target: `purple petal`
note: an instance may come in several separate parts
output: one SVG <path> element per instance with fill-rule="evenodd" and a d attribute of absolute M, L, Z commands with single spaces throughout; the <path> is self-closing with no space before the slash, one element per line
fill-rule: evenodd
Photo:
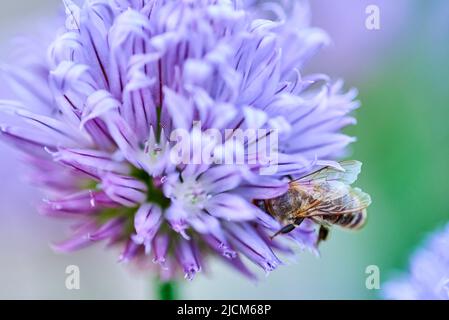
<path fill-rule="evenodd" d="M 19 150 L 25 148 L 32 151 L 34 153 L 45 153 L 44 147 L 48 147 L 56 149 L 57 143 L 52 137 L 35 129 L 26 129 L 24 128 L 5 125 L 0 125 L 0 132 L 3 139 L 17 147 Z"/>
<path fill-rule="evenodd" d="M 111 172 L 119 174 L 128 174 L 130 169 L 126 163 L 121 161 L 117 161 L 111 154 L 106 152 L 87 149 L 72 149 L 60 148 L 58 151 L 52 154 L 55 161 L 59 161 L 70 165 L 74 167 L 81 167 L 85 171 L 89 172 L 96 176 L 103 172 Z"/>
<path fill-rule="evenodd" d="M 123 176 L 107 173 L 102 179 L 101 187 L 108 196 L 114 201 L 128 207 L 134 207 L 145 202 L 147 193 L 147 189 L 146 185 L 142 182 L 134 178 L 127 176 Z"/>
<path fill-rule="evenodd" d="M 302 222 L 302 224 L 287 235 L 291 239 L 303 249 L 307 248 L 316 254 L 318 254 L 317 244 L 318 238 L 318 234 L 315 229 L 316 227 L 315 223 L 307 219 Z"/>
<path fill-rule="evenodd" d="M 177 129 L 185 129 L 187 130 L 191 128 L 193 124 L 193 108 L 190 101 L 168 88 L 164 88 L 164 105 L 167 109 L 171 116 L 173 120 L 174 126 Z"/>
<path fill-rule="evenodd" d="M 223 219 L 229 221 L 245 221 L 254 219 L 255 215 L 255 207 L 245 200 L 239 196 L 232 194 L 223 193 L 214 196 L 207 201 L 205 208 L 209 213 L 215 217 Z"/>
<path fill-rule="evenodd" d="M 186 233 L 185 231 L 189 228 L 189 226 L 186 220 L 188 218 L 188 214 L 186 213 L 182 207 L 175 202 L 172 202 L 171 206 L 166 210 L 165 215 L 166 220 L 168 221 L 172 229 L 176 232 L 182 235 L 185 239 L 189 240 L 190 238 Z"/>
<path fill-rule="evenodd" d="M 62 61 L 55 70 L 51 71 L 50 76 L 50 85 L 54 88 L 52 89 L 64 94 L 71 91 L 79 92 L 84 95 L 88 95 L 98 89 L 95 81 L 89 72 L 90 69 L 89 66 L 69 61 Z"/>
<path fill-rule="evenodd" d="M 199 213 L 190 215 L 186 220 L 191 227 L 197 232 L 203 234 L 211 233 L 212 234 L 219 234 L 221 231 L 221 227 L 220 223 L 218 219 L 204 212 Z"/>
<path fill-rule="evenodd" d="M 92 232 L 87 235 L 90 241 L 98 241 L 103 240 L 109 238 L 114 238 L 117 236 L 121 236 L 123 232 L 124 226 L 124 225 L 126 221 L 124 218 L 116 218 L 108 221 L 102 225 L 96 230 Z"/>
<path fill-rule="evenodd" d="M 203 235 L 203 238 L 213 250 L 220 254 L 224 257 L 228 259 L 233 259 L 237 257 L 237 252 L 231 248 L 231 247 L 227 242 L 225 239 L 220 239 L 212 235 Z"/>
<path fill-rule="evenodd" d="M 0 71 L 7 81 L 5 81 L 8 87 L 14 92 L 16 96 L 21 98 L 26 104 L 30 106 L 30 109 L 36 112 L 48 115 L 53 111 L 51 107 L 52 105 L 52 99 L 48 84 L 47 75 L 48 70 L 36 79 L 36 73 L 31 72 L 28 68 L 20 68 L 14 67 L 4 64 L 0 65 Z"/>
<path fill-rule="evenodd" d="M 304 157 L 311 159 L 316 158 L 326 158 L 330 155 L 334 154 L 338 154 L 349 144 L 355 141 L 355 138 L 349 137 L 343 134 L 339 134 L 323 133 L 318 136 L 312 133 L 307 133 L 302 136 L 304 140 L 301 141 L 303 142 L 299 142 L 289 151 L 292 152 L 302 153 Z"/>
<path fill-rule="evenodd" d="M 42 134 L 50 136 L 59 143 L 69 146 L 80 145 L 88 146 L 91 144 L 88 136 L 77 130 L 77 128 L 71 126 L 59 120 L 50 117 L 37 114 L 27 111 L 25 106 L 12 101 L 0 100 L 0 111 L 13 115 L 22 120 L 32 128 L 29 129 L 35 129 L 42 133 Z"/>
<path fill-rule="evenodd" d="M 206 171 L 200 176 L 199 180 L 204 187 L 211 193 L 219 193 L 234 189 L 238 186 L 241 180 L 241 175 L 240 171 L 237 166 L 225 165 L 221 165 L 212 168 Z"/>
<path fill-rule="evenodd" d="M 73 236 L 68 240 L 56 244 L 52 244 L 51 247 L 54 251 L 58 252 L 67 253 L 79 250 L 87 247 L 93 244 L 93 242 L 88 238 L 87 234 L 82 234 L 84 235 L 79 235 Z"/>
<path fill-rule="evenodd" d="M 124 251 L 120 254 L 119 261 L 120 262 L 127 263 L 133 259 L 138 253 L 141 246 L 137 244 L 133 241 L 132 240 L 128 240 L 125 247 Z"/>
<path fill-rule="evenodd" d="M 118 110 L 120 107 L 120 103 L 115 99 L 107 91 L 97 91 L 88 98 L 86 108 L 83 114 L 83 124 L 90 120 L 100 117 L 105 123 L 111 135 L 126 159 L 139 168 L 141 167 L 138 159 L 141 152 L 137 137 L 134 132 L 125 120 L 119 115 Z"/>
<path fill-rule="evenodd" d="M 117 218 L 111 220 L 104 224 L 98 227 L 97 223 L 90 221 L 86 223 L 81 224 L 75 234 L 71 239 L 65 241 L 58 244 L 53 244 L 52 247 L 55 251 L 62 252 L 72 252 L 86 247 L 98 241 L 110 238 L 113 241 L 121 236 L 123 229 L 125 220 L 121 218 Z"/>
<path fill-rule="evenodd" d="M 236 188 L 234 192 L 245 196 L 248 200 L 259 199 L 259 200 L 266 199 L 270 199 L 275 198 L 285 193 L 288 189 L 288 182 L 266 176 L 259 175 L 252 172 L 244 172 L 244 180 L 238 188 Z"/>
<path fill-rule="evenodd" d="M 253 262 L 261 267 L 267 272 L 273 271 L 281 262 L 275 255 L 270 247 L 262 240 L 254 229 L 248 224 L 238 224 L 234 223 L 228 225 L 227 231 L 230 237 L 232 245 L 241 252 Z"/>
<path fill-rule="evenodd" d="M 162 210 L 156 205 L 147 203 L 142 205 L 138 210 L 135 216 L 134 222 L 134 226 L 137 234 L 133 236 L 133 239 L 136 243 L 145 245 L 145 253 L 147 254 L 151 251 L 152 245 L 152 241 L 154 237 L 158 231 L 161 224 Z"/>
<path fill-rule="evenodd" d="M 199 250 L 194 242 L 183 239 L 180 239 L 176 247 L 176 257 L 179 263 L 185 274 L 185 278 L 189 280 L 193 280 L 195 274 L 201 271 L 201 265 L 199 253 Z"/>
<path fill-rule="evenodd" d="M 109 198 L 105 193 L 97 191 L 86 190 L 78 193 L 53 200 L 44 200 L 44 204 L 40 208 L 40 212 L 43 214 L 53 216 L 53 215 L 57 216 L 65 214 L 88 214 L 95 213 L 104 208 L 113 208 L 118 205 Z"/>
<path fill-rule="evenodd" d="M 88 98 L 86 102 L 86 106 L 83 111 L 82 115 L 82 119 L 81 126 L 83 126 L 89 121 L 98 118 L 102 118 L 107 121 L 107 116 L 120 108 L 120 102 L 114 98 L 108 91 L 102 90 L 98 90 L 91 94 Z"/>
<path fill-rule="evenodd" d="M 259 223 L 264 227 L 269 229 L 270 230 L 276 230 L 276 231 L 280 229 L 280 223 L 268 213 L 263 211 L 256 207 L 255 212 L 256 218 L 258 222 Z"/>
<path fill-rule="evenodd" d="M 108 3 L 99 1 L 95 2 L 89 2 L 84 6 L 80 16 L 80 38 L 83 44 L 83 48 L 86 55 L 87 60 L 92 68 L 96 83 L 101 84 L 99 88 L 108 88 L 109 84 L 109 50 L 107 40 L 107 31 L 111 26 L 113 18 L 114 19 L 112 10 Z"/>
<path fill-rule="evenodd" d="M 161 265 L 164 266 L 167 260 L 167 255 L 169 247 L 170 242 L 170 238 L 168 235 L 164 234 L 159 234 L 154 237 L 153 242 L 153 249 L 154 255 L 153 262 Z"/>

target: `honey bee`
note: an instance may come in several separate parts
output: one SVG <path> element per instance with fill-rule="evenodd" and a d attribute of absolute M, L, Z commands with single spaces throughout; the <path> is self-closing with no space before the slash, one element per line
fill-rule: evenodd
<path fill-rule="evenodd" d="M 340 168 L 325 167 L 299 179 L 290 182 L 288 192 L 276 198 L 257 201 L 257 204 L 285 225 L 273 235 L 272 239 L 280 234 L 286 234 L 292 231 L 306 219 L 310 219 L 320 225 L 318 236 L 318 242 L 326 240 L 331 225 L 336 225 L 348 229 L 360 229 L 365 224 L 367 216 L 366 208 L 371 204 L 370 196 L 358 188 L 352 188 L 351 185 L 356 181 L 361 169 L 361 162 L 349 160 L 340 162 Z"/>

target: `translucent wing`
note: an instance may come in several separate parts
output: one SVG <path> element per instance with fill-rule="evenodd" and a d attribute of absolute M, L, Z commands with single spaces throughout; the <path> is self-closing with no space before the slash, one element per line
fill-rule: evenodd
<path fill-rule="evenodd" d="M 316 211 L 320 208 L 324 207 L 333 202 L 344 197 L 350 193 L 351 187 L 344 183 L 337 181 L 325 181 L 321 182 L 313 182 L 305 184 L 297 182 L 291 185 L 291 189 L 297 193 L 296 197 L 301 198 L 301 206 L 298 213 L 303 216 L 307 216 Z"/>
<path fill-rule="evenodd" d="M 321 183 L 327 181 L 336 181 L 344 183 L 349 185 L 355 182 L 361 170 L 362 163 L 358 161 L 352 160 L 348 160 L 339 162 L 341 169 L 339 169 L 332 167 L 325 167 L 306 176 L 292 182 L 293 183 L 298 183 L 303 185 Z"/>
<path fill-rule="evenodd" d="M 335 198 L 330 201 L 321 202 L 321 204 L 316 207 L 312 215 L 317 215 L 321 216 L 328 215 L 343 215 L 352 213 L 356 213 L 365 210 L 371 203 L 371 199 L 369 195 L 358 188 L 350 188 L 348 193 L 343 196 L 339 198 Z"/>
<path fill-rule="evenodd" d="M 354 230 L 362 228 L 365 224 L 367 219 L 367 208 L 371 202 L 370 196 L 357 188 L 351 190 L 350 194 L 343 198 L 333 202 L 325 206 L 320 207 L 309 216 L 311 218 L 319 224 L 330 225 L 337 225 L 344 228 Z"/>
<path fill-rule="evenodd" d="M 352 161 L 344 161 L 340 162 L 341 169 L 330 167 L 326 167 L 290 183 L 291 187 L 305 195 L 301 211 L 303 216 L 341 214 L 352 213 L 365 209 L 371 202 L 369 195 L 356 188 L 351 188 L 351 184 L 355 182 L 361 170 L 361 162 Z"/>

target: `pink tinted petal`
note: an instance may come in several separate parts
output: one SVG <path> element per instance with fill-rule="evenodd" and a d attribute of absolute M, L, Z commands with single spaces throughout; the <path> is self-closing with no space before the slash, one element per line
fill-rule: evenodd
<path fill-rule="evenodd" d="M 56 200 L 44 200 L 44 204 L 40 208 L 40 212 L 46 215 L 57 216 L 64 214 L 89 214 L 97 212 L 102 209 L 115 207 L 118 205 L 110 199 L 104 192 L 87 190 L 74 194 L 59 198 Z"/>
<path fill-rule="evenodd" d="M 127 263 L 133 259 L 134 258 L 135 258 L 138 253 L 140 248 L 141 248 L 141 245 L 137 244 L 133 241 L 132 240 L 128 240 L 126 244 L 125 248 L 119 257 L 119 262 Z"/>
<path fill-rule="evenodd" d="M 109 238 L 114 238 L 122 235 L 124 229 L 125 219 L 123 218 L 116 218 L 108 221 L 102 225 L 96 230 L 88 234 L 88 237 L 90 241 L 98 241 L 103 240 Z"/>
<path fill-rule="evenodd" d="M 52 249 L 58 252 L 67 253 L 75 251 L 84 248 L 93 244 L 93 243 L 89 238 L 89 234 L 97 229 L 97 226 L 95 222 L 91 220 L 82 223 L 76 227 L 76 232 L 72 235 L 70 239 L 51 245 Z"/>

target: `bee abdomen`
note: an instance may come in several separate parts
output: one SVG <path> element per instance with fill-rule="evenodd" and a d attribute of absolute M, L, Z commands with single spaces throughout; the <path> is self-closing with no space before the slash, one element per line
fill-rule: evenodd
<path fill-rule="evenodd" d="M 357 229 L 361 228 L 364 224 L 366 220 L 366 210 L 362 210 L 362 211 L 351 213 L 336 215 L 323 216 L 323 219 L 328 222 L 335 225 L 338 225 L 345 228 L 352 229 Z"/>

